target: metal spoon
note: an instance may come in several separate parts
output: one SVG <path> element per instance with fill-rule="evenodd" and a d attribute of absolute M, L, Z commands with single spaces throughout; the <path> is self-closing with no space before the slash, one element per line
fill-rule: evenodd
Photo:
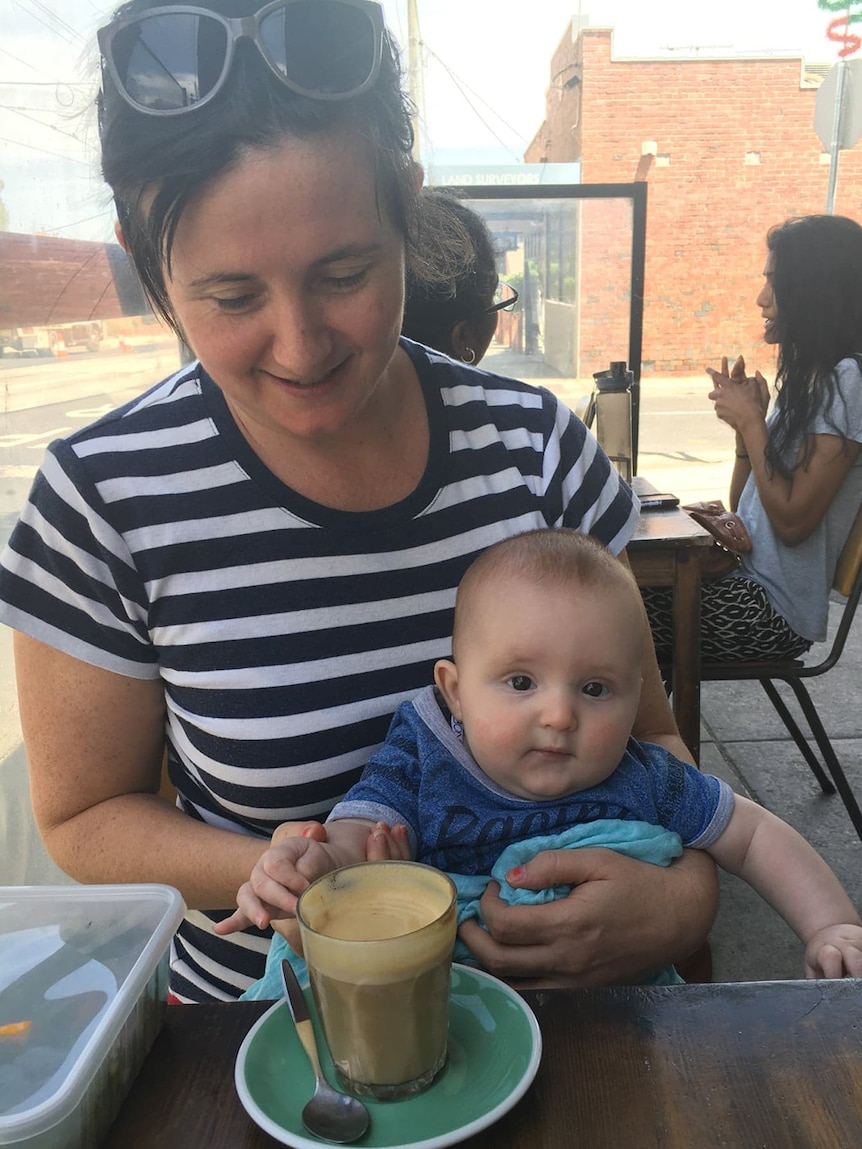
<path fill-rule="evenodd" d="M 315 1076 L 315 1088 L 313 1096 L 303 1108 L 302 1119 L 307 1130 L 319 1138 L 338 1144 L 345 1144 L 356 1140 L 364 1134 L 369 1124 L 369 1114 L 365 1105 L 358 1099 L 334 1089 L 326 1080 L 322 1073 L 313 1029 L 307 1002 L 290 963 L 284 959 L 281 964 L 286 996 L 299 1038 L 307 1054 Z"/>

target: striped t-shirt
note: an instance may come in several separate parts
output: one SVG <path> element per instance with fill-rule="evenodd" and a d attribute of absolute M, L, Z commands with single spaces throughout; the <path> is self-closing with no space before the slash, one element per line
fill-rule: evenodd
<path fill-rule="evenodd" d="M 219 390 L 196 363 L 90 426 L 52 444 L 0 563 L 0 620 L 76 658 L 116 673 L 165 683 L 169 769 L 184 812 L 213 825 L 265 836 L 286 819 L 324 818 L 383 740 L 396 707 L 431 682 L 434 661 L 449 655 L 454 592 L 467 566 L 489 544 L 527 529 L 563 525 L 587 531 L 619 553 L 630 539 L 637 517 L 636 501 L 582 423 L 547 391 L 464 366 L 404 340 L 423 387 L 430 427 L 429 458 L 419 485 L 404 500 L 378 511 L 346 512 L 315 504 L 287 487 L 264 466 L 236 427 Z M 172 955 L 172 989 L 182 1000 L 231 1000 L 262 974 L 270 932 L 254 930 L 218 939 L 209 926 L 225 914 L 192 911 L 179 930 Z"/>

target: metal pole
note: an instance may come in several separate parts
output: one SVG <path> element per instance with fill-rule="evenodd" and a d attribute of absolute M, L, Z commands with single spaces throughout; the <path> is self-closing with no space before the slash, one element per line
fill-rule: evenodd
<path fill-rule="evenodd" d="M 412 154 L 415 162 L 421 164 L 420 126 L 424 118 L 424 88 L 419 41 L 419 28 L 417 0 L 408 0 L 408 68 L 409 92 L 413 108 L 414 141 Z"/>
<path fill-rule="evenodd" d="M 848 66 L 848 62 L 843 59 L 838 63 L 838 68 L 832 128 L 830 144 L 830 163 L 826 210 L 826 214 L 834 214 L 839 155 L 841 147 L 845 102 L 844 98 Z"/>

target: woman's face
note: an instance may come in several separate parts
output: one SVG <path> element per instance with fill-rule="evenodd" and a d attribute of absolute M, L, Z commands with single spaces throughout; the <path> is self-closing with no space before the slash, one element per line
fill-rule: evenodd
<path fill-rule="evenodd" d="M 391 369 L 403 311 L 404 243 L 388 216 L 366 146 L 345 132 L 303 140 L 290 138 L 267 150 L 252 150 L 183 211 L 174 242 L 168 292 L 173 309 L 192 348 L 223 393 L 240 426 L 251 442 L 259 435 L 328 441 L 359 432 L 386 407 L 395 385 Z"/>
<path fill-rule="evenodd" d="M 764 283 L 756 300 L 756 305 L 760 308 L 764 323 L 764 341 L 768 344 L 775 344 L 779 342 L 777 327 L 777 320 L 778 314 L 773 285 L 773 280 L 775 261 L 774 253 L 770 252 L 763 270 Z"/>

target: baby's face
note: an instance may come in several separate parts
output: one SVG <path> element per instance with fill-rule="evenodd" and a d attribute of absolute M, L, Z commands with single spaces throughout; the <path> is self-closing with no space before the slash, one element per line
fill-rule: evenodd
<path fill-rule="evenodd" d="M 450 689 L 443 689 L 451 709 L 463 724 L 465 741 L 473 757 L 486 774 L 511 793 L 529 799 L 550 800 L 591 787 L 609 776 L 621 760 L 638 709 L 641 685 L 642 617 L 638 603 L 616 587 L 586 588 L 575 583 L 560 586 L 536 584 L 503 575 L 476 596 L 459 650 L 455 677 Z"/>

